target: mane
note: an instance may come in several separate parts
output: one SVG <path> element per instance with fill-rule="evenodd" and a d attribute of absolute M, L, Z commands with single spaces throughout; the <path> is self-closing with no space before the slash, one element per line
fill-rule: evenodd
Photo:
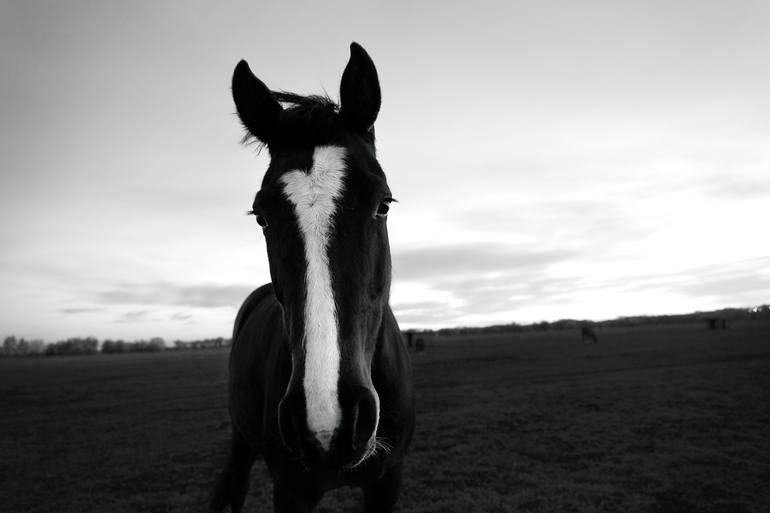
<path fill-rule="evenodd" d="M 339 105 L 326 95 L 305 95 L 284 91 L 271 91 L 273 96 L 284 108 L 280 118 L 279 126 L 269 145 L 317 145 L 327 143 L 340 134 L 341 128 L 339 117 Z M 247 132 L 242 143 L 256 142 L 261 147 L 265 146 L 264 142 L 258 140 L 251 134 Z"/>
<path fill-rule="evenodd" d="M 326 95 L 301 95 L 296 93 L 284 91 L 271 91 L 274 98 L 285 107 L 285 112 L 294 115 L 299 115 L 308 116 L 319 115 L 318 112 L 324 112 L 328 113 L 330 111 L 336 114 L 339 110 L 339 105 Z"/>

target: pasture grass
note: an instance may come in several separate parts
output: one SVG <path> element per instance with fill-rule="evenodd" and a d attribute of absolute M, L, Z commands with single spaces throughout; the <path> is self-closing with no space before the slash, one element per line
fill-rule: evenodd
<path fill-rule="evenodd" d="M 654 326 L 598 329 L 599 344 L 583 345 L 577 331 L 536 332 L 496 335 L 428 338 L 426 352 L 414 356 L 419 426 L 406 465 L 400 510 L 419 513 L 528 512 L 770 512 L 770 323 L 747 322 L 725 331 L 706 331 L 702 325 Z M 204 511 L 209 488 L 222 463 L 229 433 L 226 399 L 226 350 L 0 360 L 0 510 L 31 512 L 195 512 Z M 246 507 L 252 511 L 272 511 L 270 482 L 262 461 L 257 462 Z M 319 511 L 360 511 L 360 492 L 346 488 L 327 494 Z"/>

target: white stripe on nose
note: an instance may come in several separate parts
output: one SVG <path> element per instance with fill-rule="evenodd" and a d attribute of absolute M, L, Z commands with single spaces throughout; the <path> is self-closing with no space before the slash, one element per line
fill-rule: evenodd
<path fill-rule="evenodd" d="M 316 436 L 323 447 L 328 450 L 332 435 L 340 420 L 340 411 L 337 390 L 340 362 L 337 316 L 331 280 L 327 250 L 331 226 L 337 206 L 337 200 L 342 194 L 345 171 L 345 149 L 337 146 L 317 146 L 314 151 L 312 167 L 309 172 L 294 170 L 286 173 L 280 178 L 284 185 L 284 194 L 292 202 L 303 240 L 307 265 L 306 275 L 305 332 L 305 368 L 303 383 L 306 401 L 308 427 Z"/>

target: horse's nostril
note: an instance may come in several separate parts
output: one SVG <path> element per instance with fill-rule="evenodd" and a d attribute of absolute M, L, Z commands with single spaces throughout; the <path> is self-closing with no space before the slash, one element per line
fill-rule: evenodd
<path fill-rule="evenodd" d="M 359 400 L 354 408 L 353 415 L 353 428 L 352 447 L 355 452 L 366 446 L 373 434 L 377 424 L 377 408 L 376 401 L 373 395 L 367 391 Z"/>

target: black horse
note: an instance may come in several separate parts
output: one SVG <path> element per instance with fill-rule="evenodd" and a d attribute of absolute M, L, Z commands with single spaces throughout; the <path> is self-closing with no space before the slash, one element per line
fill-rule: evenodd
<path fill-rule="evenodd" d="M 247 136 L 266 146 L 272 158 L 251 209 L 265 237 L 272 282 L 255 290 L 243 303 L 235 321 L 229 368 L 229 407 L 233 428 L 229 459 L 213 490 L 210 509 L 241 511 L 248 488 L 251 466 L 261 454 L 272 476 L 275 512 L 313 511 L 325 491 L 342 486 L 357 486 L 364 490 L 365 512 L 392 511 L 400 490 L 403 459 L 414 430 L 414 405 L 410 357 L 389 304 L 391 265 L 386 219 L 393 198 L 375 154 L 373 125 L 380 109 L 380 88 L 375 65 L 362 47 L 352 42 L 350 59 L 341 78 L 339 106 L 328 98 L 270 91 L 241 60 L 235 69 L 231 91 Z"/>

